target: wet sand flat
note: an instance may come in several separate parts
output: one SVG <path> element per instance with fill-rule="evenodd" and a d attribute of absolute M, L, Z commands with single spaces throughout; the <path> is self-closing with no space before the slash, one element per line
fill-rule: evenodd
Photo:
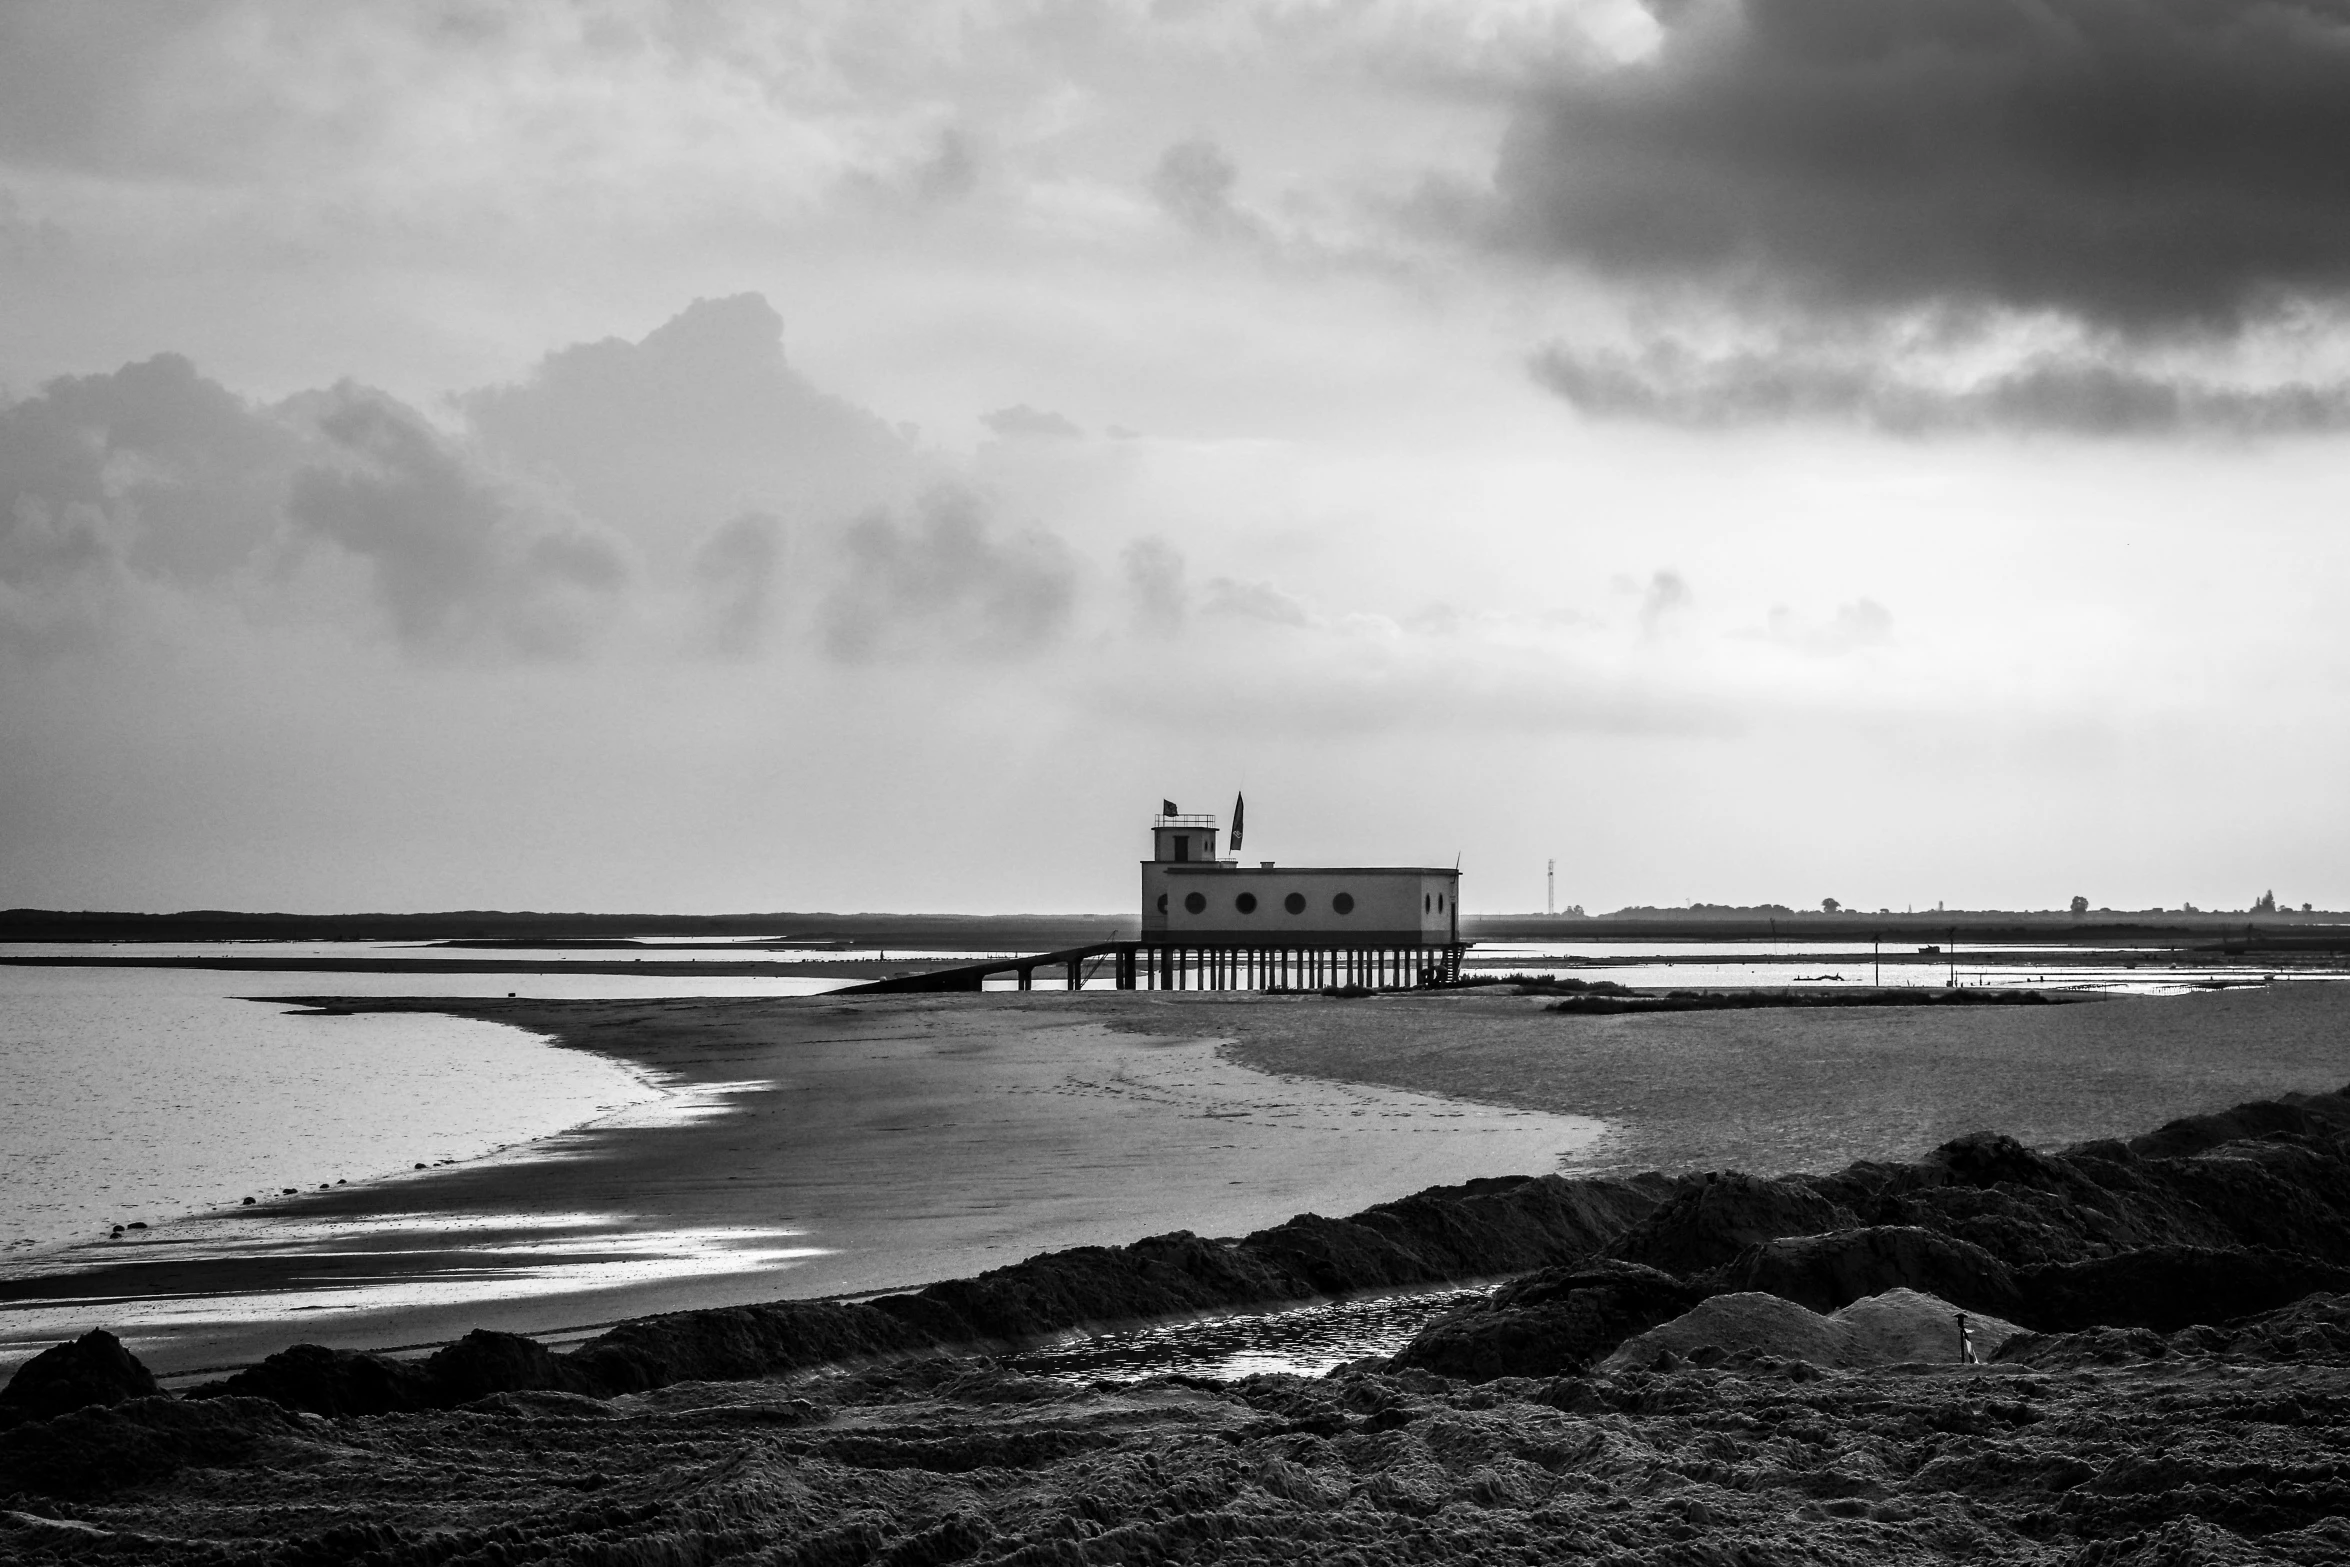
<path fill-rule="evenodd" d="M 1859 1158 L 1910 1159 L 1962 1133 L 1993 1128 L 2041 1148 L 2138 1132 L 2168 1120 L 2282 1093 L 2339 1090 L 2350 1078 L 2350 983 L 2308 981 L 2171 996 L 2126 996 L 2052 1006 L 1716 1012 L 1586 1017 L 1549 1014 L 1546 1000 L 1468 991 L 1298 1005 L 1206 995 L 1179 996 L 1177 1008 L 1127 1014 L 1120 1025 L 1225 1035 L 1232 1059 L 1275 1073 L 1312 1075 L 1601 1119 L 1612 1129 L 1585 1167 L 1614 1170 L 1829 1171 Z"/>
<path fill-rule="evenodd" d="M 299 1340 L 374 1347 L 447 1340 L 480 1325 L 536 1334 L 693 1306 L 877 1291 L 974 1273 L 1059 1246 L 1121 1243 L 1171 1229 L 1235 1235 L 1308 1211 L 1342 1213 L 1442 1182 L 1561 1167 L 1605 1130 L 1588 1120 L 1317 1078 L 1277 1079 L 1222 1057 L 1217 1037 L 1132 1018 L 1167 1010 L 1161 997 L 1019 996 L 560 1002 L 358 1000 L 352 1008 L 436 1010 L 520 1026 L 643 1064 L 686 1090 L 659 1115 L 631 1112 L 500 1157 L 209 1216 L 50 1257 L 40 1276 L 0 1281 L 0 1363 L 87 1326 L 109 1325 L 161 1372 L 240 1363 Z"/>

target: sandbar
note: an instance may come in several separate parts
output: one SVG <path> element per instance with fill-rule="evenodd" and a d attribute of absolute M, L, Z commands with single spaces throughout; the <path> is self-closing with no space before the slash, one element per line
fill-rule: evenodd
<path fill-rule="evenodd" d="M 1606 1132 L 1595 1120 L 1312 1077 L 1274 1077 L 1223 1056 L 1224 1037 L 1133 1018 L 1166 1010 L 1165 998 L 1016 994 L 833 1001 L 823 997 L 592 1001 L 366 998 L 325 1003 L 357 1010 L 432 1010 L 510 1024 L 630 1060 L 672 1086 L 667 1113 L 628 1112 L 490 1159 L 207 1215 L 58 1255 L 43 1275 L 0 1282 L 0 1362 L 91 1326 L 109 1326 L 162 1374 L 246 1363 L 298 1339 L 357 1348 L 433 1343 L 482 1325 L 552 1337 L 654 1312 L 762 1300 L 876 1293 L 979 1272 L 1046 1250 L 1179 1230 L 1234 1236 L 1305 1212 L 1344 1213 L 1440 1183 L 1569 1167 Z"/>
<path fill-rule="evenodd" d="M 1582 1164 L 1593 1171 L 1829 1171 L 1857 1159 L 1907 1160 L 1964 1133 L 1995 1128 L 2037 1148 L 2132 1134 L 2170 1119 L 2286 1092 L 2338 1091 L 2350 1078 L 2350 984 L 2308 980 L 2169 996 L 2115 996 L 2063 1006 L 1701 1012 L 1618 1016 L 1564 1016 L 1546 1011 L 1548 1000 L 1475 991 L 1377 997 L 1313 1007 L 1271 1007 L 1200 993 L 1179 1014 L 1136 1013 L 1122 1027 L 1157 1027 L 1178 1014 L 1183 1028 L 1232 1036 L 1231 1057 L 1274 1073 L 1320 1076 L 1604 1120 L 1611 1134 Z"/>

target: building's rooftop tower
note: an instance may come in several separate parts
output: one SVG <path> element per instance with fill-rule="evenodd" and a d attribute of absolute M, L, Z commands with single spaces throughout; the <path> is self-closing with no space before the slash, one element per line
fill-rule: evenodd
<path fill-rule="evenodd" d="M 1216 815 L 1161 812 L 1153 818 L 1154 863 L 1218 863 L 1217 846 L 1219 819 Z"/>

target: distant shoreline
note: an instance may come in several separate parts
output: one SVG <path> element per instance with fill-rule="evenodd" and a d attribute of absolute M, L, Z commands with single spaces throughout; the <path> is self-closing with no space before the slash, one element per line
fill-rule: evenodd
<path fill-rule="evenodd" d="M 800 912 L 705 915 L 476 911 L 327 915 L 203 910 L 162 913 L 12 909 L 0 911 L 0 943 L 263 941 L 269 940 L 560 943 L 661 936 L 944 950 L 1052 950 L 1138 934 L 1132 913 L 986 915 Z M 1492 913 L 1464 916 L 1463 937 L 1482 942 L 1668 940 L 2011 942 L 2026 944 L 2251 946 L 2266 950 L 2350 951 L 2350 913 L 2327 911 L 2273 913 L 2093 910 L 2078 916 L 2062 911 L 1779 912 L 1766 908 L 1631 910 L 1597 916 Z"/>
<path fill-rule="evenodd" d="M 581 975 L 729 977 L 782 977 L 830 974 L 844 979 L 889 974 L 930 965 L 920 960 L 838 959 L 715 961 L 647 959 L 571 960 L 476 958 L 371 958 L 285 956 L 0 954 L 0 967 L 173 968 L 265 973 L 364 973 Z"/>

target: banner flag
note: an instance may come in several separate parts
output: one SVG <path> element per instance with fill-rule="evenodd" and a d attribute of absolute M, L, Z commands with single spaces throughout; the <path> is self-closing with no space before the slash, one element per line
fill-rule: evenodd
<path fill-rule="evenodd" d="M 1236 856 L 1242 847 L 1244 798 L 1236 792 L 1229 846 L 1231 850 Z"/>
<path fill-rule="evenodd" d="M 1174 801 L 1162 799 L 1162 815 L 1172 816 L 1180 814 Z"/>

